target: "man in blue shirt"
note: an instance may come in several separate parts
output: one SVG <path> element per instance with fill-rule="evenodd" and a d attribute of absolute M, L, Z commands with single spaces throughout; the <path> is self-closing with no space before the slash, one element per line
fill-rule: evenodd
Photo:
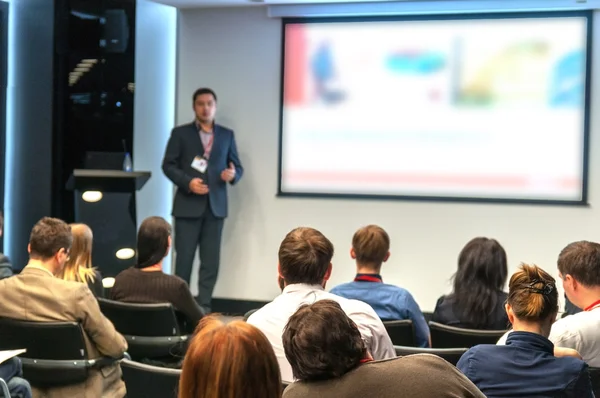
<path fill-rule="evenodd" d="M 382 263 L 387 261 L 390 255 L 389 249 L 390 239 L 385 230 L 375 225 L 369 225 L 358 230 L 354 235 L 352 242 L 351 257 L 356 261 L 357 273 L 354 281 L 337 286 L 331 290 L 331 293 L 350 299 L 360 300 L 370 305 L 382 320 L 395 320 L 410 319 L 413 323 L 417 345 L 421 347 L 430 347 L 430 334 L 428 326 L 420 309 L 413 297 L 407 290 L 397 286 L 384 283 L 380 274 Z"/>

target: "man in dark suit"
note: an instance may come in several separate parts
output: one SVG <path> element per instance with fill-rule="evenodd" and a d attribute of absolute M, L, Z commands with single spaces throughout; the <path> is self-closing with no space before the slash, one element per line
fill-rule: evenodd
<path fill-rule="evenodd" d="M 172 131 L 165 153 L 162 166 L 164 173 L 177 187 L 172 214 L 175 219 L 175 244 L 176 260 L 175 273 L 190 284 L 192 267 L 196 248 L 199 247 L 200 261 L 199 284 L 199 303 L 207 313 L 211 311 L 211 301 L 218 274 L 222 231 L 224 220 L 228 213 L 227 192 L 227 183 L 234 184 L 242 178 L 243 170 L 238 154 L 233 131 L 214 123 L 217 99 L 215 92 L 208 88 L 197 89 L 193 96 L 193 106 L 196 117 L 194 122 L 176 127 Z"/>

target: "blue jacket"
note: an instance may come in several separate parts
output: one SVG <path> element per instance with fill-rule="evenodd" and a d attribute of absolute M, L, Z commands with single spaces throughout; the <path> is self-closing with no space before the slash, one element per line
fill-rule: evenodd
<path fill-rule="evenodd" d="M 527 332 L 515 331 L 509 334 L 505 345 L 479 345 L 472 348 L 460 358 L 457 366 L 488 398 L 503 397 L 546 397 L 589 398 L 594 396 L 586 363 L 576 358 L 570 357 L 559 358 L 554 356 L 554 345 L 550 340 L 538 334 Z"/>
<path fill-rule="evenodd" d="M 331 291 L 331 293 L 350 299 L 360 300 L 370 305 L 382 320 L 396 320 L 409 319 L 413 321 L 417 345 L 421 347 L 429 347 L 429 328 L 419 307 L 412 295 L 407 290 L 397 286 L 383 283 L 380 275 L 367 275 L 368 277 L 379 280 L 378 282 L 360 281 L 355 281 L 336 286 Z M 359 274 L 357 278 L 365 275 Z"/>
<path fill-rule="evenodd" d="M 230 162 L 234 165 L 237 173 L 231 184 L 235 184 L 242 177 L 243 169 L 238 154 L 233 131 L 215 123 L 213 132 L 214 140 L 206 172 L 202 173 L 190 166 L 195 157 L 204 155 L 204 149 L 196 123 L 191 123 L 173 128 L 165 153 L 162 166 L 163 172 L 177 187 L 172 213 L 173 217 L 201 217 L 208 207 L 216 217 L 224 218 L 228 215 L 227 184 L 220 177 L 221 172 L 228 167 Z M 207 195 L 197 195 L 190 192 L 189 183 L 194 178 L 201 178 L 208 185 L 209 191 Z"/>

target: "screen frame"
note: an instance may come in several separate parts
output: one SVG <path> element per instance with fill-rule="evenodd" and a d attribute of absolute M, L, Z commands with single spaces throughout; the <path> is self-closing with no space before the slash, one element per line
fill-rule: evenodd
<path fill-rule="evenodd" d="M 591 85 L 593 36 L 593 27 L 594 13 L 590 10 L 577 11 L 508 12 L 494 13 L 423 15 L 371 16 L 331 17 L 302 17 L 282 18 L 282 28 L 280 80 L 278 166 L 277 197 L 337 199 L 382 200 L 418 201 L 437 202 L 458 202 L 512 204 L 527 204 L 573 206 L 589 206 L 588 195 L 589 171 L 589 156 Z M 463 20 L 526 19 L 565 18 L 580 17 L 586 20 L 585 76 L 584 89 L 583 151 L 581 200 L 530 199 L 457 196 L 457 197 L 448 196 L 392 195 L 344 193 L 301 192 L 294 192 L 282 191 L 283 151 L 284 99 L 286 26 L 292 24 L 308 24 L 362 22 L 401 22 Z"/>

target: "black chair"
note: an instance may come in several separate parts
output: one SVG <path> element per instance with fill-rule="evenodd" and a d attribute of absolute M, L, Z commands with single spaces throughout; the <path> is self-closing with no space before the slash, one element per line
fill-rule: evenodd
<path fill-rule="evenodd" d="M 84 338 L 84 333 L 80 324 L 73 322 L 34 322 L 0 318 L 0 350 L 11 350 L 25 348 L 27 351 L 19 356 L 22 362 L 24 378 L 28 380 L 33 386 L 44 387 L 59 386 L 83 382 L 87 379 L 89 369 L 102 367 L 112 364 L 118 360 L 114 358 L 89 358 Z"/>
<path fill-rule="evenodd" d="M 398 346 L 394 346 L 396 353 L 398 357 L 406 356 L 416 354 L 430 354 L 438 356 L 455 366 L 458 362 L 463 354 L 467 352 L 468 348 L 430 348 L 414 347 Z"/>
<path fill-rule="evenodd" d="M 432 320 L 433 314 L 432 312 L 423 312 L 423 315 L 426 322 L 428 323 Z"/>
<path fill-rule="evenodd" d="M 151 397 L 172 398 L 176 398 L 178 394 L 178 385 L 181 374 L 181 370 L 160 367 L 148 365 L 126 359 L 120 362 L 124 381 L 126 386 L 128 398 Z"/>
<path fill-rule="evenodd" d="M 483 344 L 496 344 L 499 339 L 506 333 L 506 330 L 480 330 L 461 328 L 445 325 L 435 322 L 429 322 L 429 326 L 431 335 L 432 347 L 437 348 L 452 348 L 463 347 L 470 348 L 476 345 Z"/>
<path fill-rule="evenodd" d="M 593 391 L 595 395 L 595 396 L 600 397 L 600 368 L 596 368 L 590 367 L 588 369 L 590 376 Z"/>
<path fill-rule="evenodd" d="M 172 305 L 168 303 L 148 304 L 126 303 L 99 298 L 98 301 L 102 312 L 114 325 L 117 331 L 123 335 L 128 343 L 128 352 L 134 360 L 149 358 L 163 358 L 180 356 L 184 354 L 189 335 L 181 332 L 182 327 Z"/>
<path fill-rule="evenodd" d="M 414 329 L 412 320 L 390 320 L 382 321 L 385 327 L 391 340 L 394 345 L 409 346 L 416 346 L 416 341 Z"/>

